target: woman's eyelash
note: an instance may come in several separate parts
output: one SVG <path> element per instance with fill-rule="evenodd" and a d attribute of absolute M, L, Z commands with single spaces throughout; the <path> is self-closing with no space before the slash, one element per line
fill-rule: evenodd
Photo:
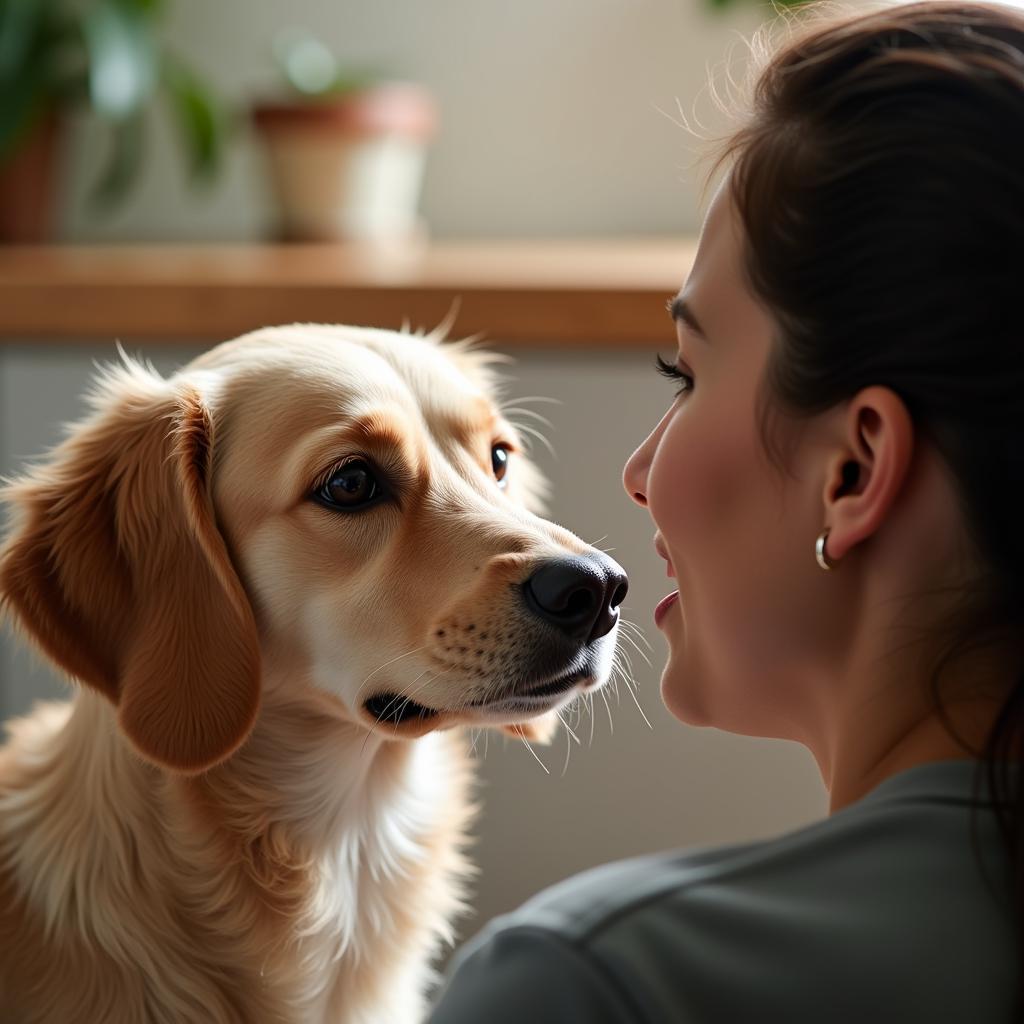
<path fill-rule="evenodd" d="M 684 372 L 677 366 L 664 360 L 659 353 L 656 357 L 656 369 L 658 373 L 667 378 L 680 382 L 680 385 L 676 392 L 676 397 L 693 389 L 694 382 L 692 376 Z"/>

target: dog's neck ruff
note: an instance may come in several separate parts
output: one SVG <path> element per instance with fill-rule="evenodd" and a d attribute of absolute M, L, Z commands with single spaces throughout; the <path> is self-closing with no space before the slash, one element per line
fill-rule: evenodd
<path fill-rule="evenodd" d="M 448 735 L 433 734 L 413 743 L 390 743 L 319 713 L 312 706 L 278 700 L 264 708 L 251 738 L 228 762 L 194 778 L 174 777 L 138 759 L 117 730 L 113 709 L 104 699 L 83 690 L 72 705 L 55 705 L 46 717 L 15 724 L 36 731 L 18 743 L 33 775 L 32 785 L 0 798 L 0 852 L 33 913 L 40 916 L 49 934 L 61 934 L 136 973 L 154 974 L 168 1021 L 186 1019 L 200 1002 L 207 1021 L 249 1020 L 360 1021 L 360 1005 L 393 1008 L 391 1019 L 416 1019 L 429 976 L 425 963 L 441 941 L 451 939 L 449 921 L 461 907 L 461 880 L 467 869 L 459 851 L 467 824 L 467 766 Z M 148 949 L 140 939 L 158 938 L 159 948 Z"/>

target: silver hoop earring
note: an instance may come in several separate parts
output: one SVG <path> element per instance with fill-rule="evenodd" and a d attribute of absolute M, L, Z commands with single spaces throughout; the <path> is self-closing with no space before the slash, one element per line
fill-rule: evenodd
<path fill-rule="evenodd" d="M 838 563 L 830 558 L 826 552 L 825 548 L 826 542 L 830 532 L 829 528 L 825 528 L 817 539 L 815 547 L 815 554 L 818 565 L 825 571 L 831 571 Z"/>

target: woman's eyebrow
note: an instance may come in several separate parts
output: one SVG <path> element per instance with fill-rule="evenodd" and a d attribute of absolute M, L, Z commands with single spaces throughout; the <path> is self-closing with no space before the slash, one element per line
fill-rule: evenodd
<path fill-rule="evenodd" d="M 674 322 L 683 322 L 689 327 L 691 331 L 703 340 L 709 341 L 695 314 L 687 302 L 681 295 L 677 295 L 667 306 Z"/>

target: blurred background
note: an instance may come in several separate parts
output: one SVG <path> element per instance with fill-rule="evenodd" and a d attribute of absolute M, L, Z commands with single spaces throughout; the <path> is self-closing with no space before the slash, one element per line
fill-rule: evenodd
<path fill-rule="evenodd" d="M 0 144 L 22 134 L 45 100 L 61 115 L 55 229 L 61 240 L 246 240 L 263 236 L 273 221 L 271 188 L 259 130 L 250 117 L 252 105 L 268 99 L 297 99 L 297 81 L 308 93 L 385 78 L 417 83 L 427 91 L 438 111 L 422 187 L 421 213 L 437 238 L 693 232 L 699 224 L 694 178 L 684 172 L 694 157 L 694 140 L 675 123 L 696 106 L 705 117 L 715 113 L 705 94 L 708 71 L 732 56 L 741 64 L 745 37 L 773 12 L 750 0 L 526 0 L 513 6 L 482 0 L 346 0 L 295 0 L 287 5 L 255 0 L 2 0 L 0 11 L 43 12 L 45 36 L 35 37 L 27 14 L 21 31 L 8 34 L 23 45 L 21 67 L 9 44 L 0 54 L 0 83 L 6 84 Z M 337 60 L 335 78 L 324 64 Z M 302 48 L 304 32 L 315 46 Z"/>
<path fill-rule="evenodd" d="M 632 577 L 625 613 L 650 639 L 649 665 L 629 647 L 640 708 L 622 687 L 574 725 L 579 746 L 564 733 L 535 760 L 525 748 L 496 734 L 477 746 L 484 806 L 474 856 L 481 868 L 473 915 L 462 922 L 462 938 L 547 884 L 602 861 L 669 847 L 694 846 L 773 835 L 824 814 L 827 802 L 812 759 L 801 747 L 681 726 L 662 709 L 657 687 L 666 648 L 652 621 L 652 608 L 667 589 L 648 516 L 629 502 L 619 483 L 622 464 L 660 416 L 670 392 L 652 373 L 653 353 L 675 347 L 664 301 L 684 282 L 689 252 L 702 219 L 700 143 L 683 121 L 710 135 L 722 126 L 706 84 L 729 63 L 741 77 L 748 36 L 777 13 L 750 0 L 520 0 L 515 5 L 485 0 L 290 0 L 121 0 L 58 2 L 0 1 L 0 197 L 10 201 L 9 243 L 0 247 L 0 474 L 10 474 L 60 437 L 60 423 L 77 418 L 95 361 L 115 358 L 115 338 L 168 373 L 217 340 L 216 328 L 179 333 L 156 322 L 136 335 L 120 325 L 117 288 L 102 300 L 104 319 L 87 331 L 53 327 L 44 302 L 16 318 L 12 311 L 70 270 L 80 275 L 143 242 L 158 269 L 183 247 L 234 243 L 223 259 L 288 238 L 303 243 L 408 245 L 420 253 L 456 240 L 529 241 L 542 253 L 548 240 L 592 241 L 613 262 L 619 244 L 672 241 L 649 287 L 665 329 L 590 346 L 577 329 L 568 344 L 558 321 L 520 345 L 495 306 L 487 343 L 512 355 L 510 396 L 548 396 L 561 403 L 543 407 L 557 460 L 538 444 L 534 454 L 553 483 L 552 518 L 611 551 Z M 66 695 L 69 688 L 6 633 L 0 648 L 0 718 L 24 713 L 36 699 Z M 388 327 L 410 314 L 400 289 L 378 294 Z M 489 326 L 486 305 L 473 322 L 455 319 L 454 335 Z M 75 303 L 57 288 L 51 301 L 74 324 Z M 327 152 L 331 133 L 341 135 L 341 156 Z M 297 154 L 274 150 L 281 137 L 296 143 Z M 337 294 L 343 312 L 346 280 L 339 270 Z M 299 305 L 287 318 L 310 319 Z"/>

